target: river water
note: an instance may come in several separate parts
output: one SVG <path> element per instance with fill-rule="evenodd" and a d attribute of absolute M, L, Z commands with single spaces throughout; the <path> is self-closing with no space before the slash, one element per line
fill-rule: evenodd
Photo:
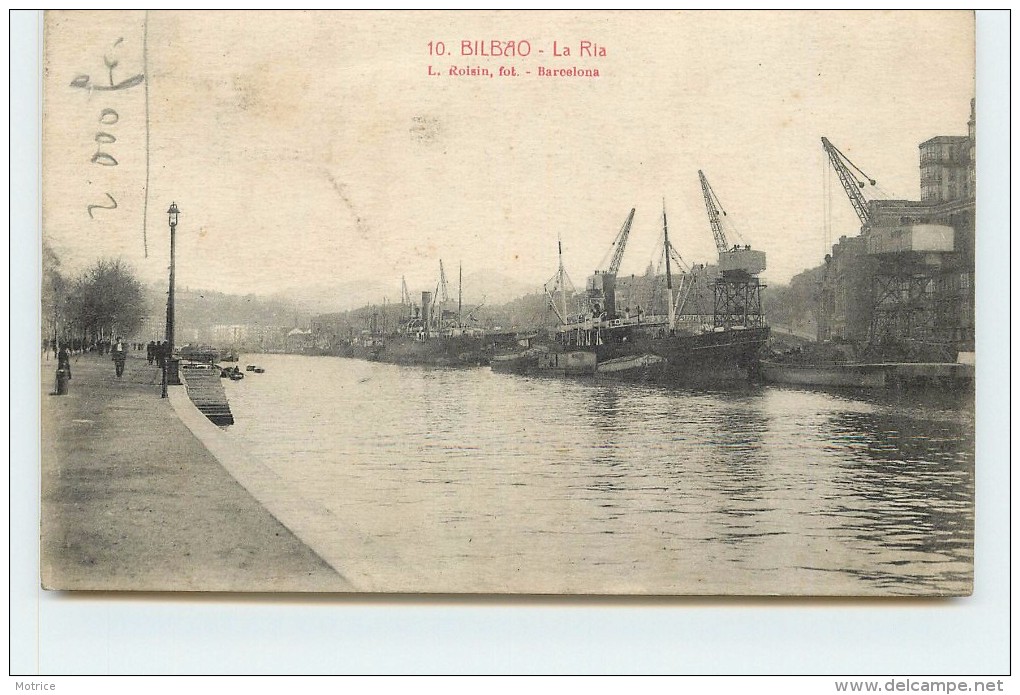
<path fill-rule="evenodd" d="M 332 357 L 262 355 L 241 357 L 268 370 L 226 385 L 236 423 L 228 433 L 271 468 L 281 485 L 308 502 L 309 518 L 291 524 L 294 532 L 363 590 L 400 592 L 892 595 L 968 593 L 972 584 L 974 444 L 973 401 L 948 403 L 918 396 L 894 398 L 769 387 L 714 392 L 677 390 L 631 384 L 493 374 L 488 368 L 460 370 L 405 367 Z"/>

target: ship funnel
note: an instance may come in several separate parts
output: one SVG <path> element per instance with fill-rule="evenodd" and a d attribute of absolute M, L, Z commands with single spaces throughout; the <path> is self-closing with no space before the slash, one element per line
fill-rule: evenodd
<path fill-rule="evenodd" d="M 431 319 L 430 312 L 431 314 L 432 293 L 428 291 L 423 291 L 421 295 L 421 302 L 422 320 L 426 335 L 428 335 L 430 329 Z"/>

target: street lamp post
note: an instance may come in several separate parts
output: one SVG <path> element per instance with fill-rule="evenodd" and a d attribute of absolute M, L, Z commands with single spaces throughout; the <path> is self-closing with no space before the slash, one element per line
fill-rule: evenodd
<path fill-rule="evenodd" d="M 179 379 L 176 371 L 177 363 L 172 358 L 174 347 L 174 330 L 175 308 L 174 304 L 175 284 L 175 235 L 179 211 L 174 201 L 168 210 L 170 233 L 170 253 L 169 288 L 167 306 L 166 331 L 167 352 L 164 356 L 164 365 L 162 383 L 162 398 L 167 397 L 167 384 L 179 384 Z"/>

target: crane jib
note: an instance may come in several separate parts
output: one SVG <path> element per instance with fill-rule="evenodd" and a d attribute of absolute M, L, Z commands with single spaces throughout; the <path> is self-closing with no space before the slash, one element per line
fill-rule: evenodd
<path fill-rule="evenodd" d="M 702 171 L 700 169 L 698 172 L 711 229 L 713 234 L 717 249 L 719 253 L 725 253 L 728 249 L 728 243 L 720 219 L 720 213 L 721 205 L 717 204 L 718 198 Z"/>
<path fill-rule="evenodd" d="M 833 168 L 836 172 L 841 184 L 862 224 L 867 224 L 870 220 L 870 214 L 867 201 L 861 192 L 865 184 L 857 178 L 850 169 L 851 167 L 860 173 L 871 185 L 875 185 L 875 181 L 866 174 L 851 161 L 826 138 L 822 136 L 821 140 L 825 151 Z"/>
<path fill-rule="evenodd" d="M 632 208 L 613 244 L 615 248 L 612 257 L 612 259 L 607 269 L 608 273 L 615 274 L 619 271 L 636 210 Z"/>

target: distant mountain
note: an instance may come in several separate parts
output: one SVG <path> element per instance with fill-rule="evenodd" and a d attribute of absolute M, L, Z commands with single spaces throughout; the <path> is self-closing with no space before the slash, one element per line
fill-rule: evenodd
<path fill-rule="evenodd" d="M 388 302 L 395 304 L 400 302 L 399 278 L 395 281 L 374 279 L 301 285 L 296 285 L 276 294 L 271 298 L 295 304 L 303 312 L 309 314 L 327 313 L 350 310 L 368 305 L 380 305 L 385 297 Z M 464 304 L 471 305 L 481 303 L 484 297 L 486 305 L 506 303 L 530 293 L 541 292 L 541 284 L 528 284 L 494 271 L 479 270 L 465 273 L 463 279 Z M 451 299 L 456 300 L 458 288 L 457 270 L 450 270 L 448 274 L 448 286 Z M 422 290 L 434 291 L 435 285 L 431 287 L 409 287 L 412 299 L 417 304 L 420 300 Z"/>
<path fill-rule="evenodd" d="M 274 299 L 289 302 L 297 306 L 302 312 L 313 315 L 347 310 L 371 304 L 381 304 L 384 298 L 393 303 L 400 303 L 400 285 L 391 282 L 385 283 L 375 280 L 359 280 L 343 282 L 296 285 L 273 295 Z"/>

